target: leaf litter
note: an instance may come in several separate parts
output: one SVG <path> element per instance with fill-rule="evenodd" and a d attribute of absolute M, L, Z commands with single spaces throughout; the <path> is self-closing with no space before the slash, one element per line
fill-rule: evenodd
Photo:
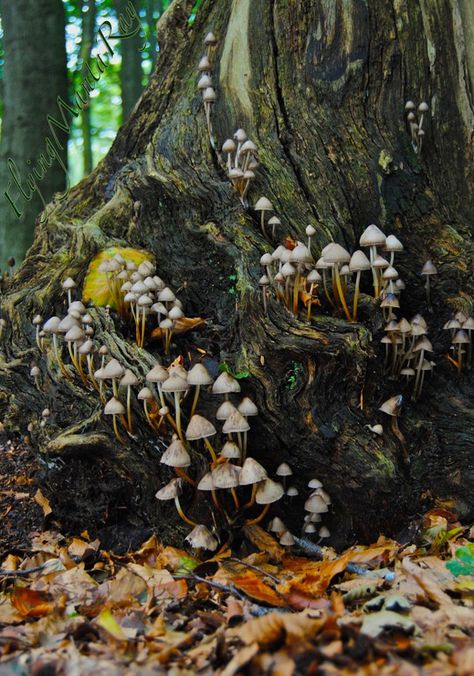
<path fill-rule="evenodd" d="M 69 539 L 52 530 L 33 534 L 29 550 L 19 555 L 8 553 L 0 563 L 0 673 L 13 674 L 47 673 L 62 674 L 214 674 L 229 676 L 236 674 L 386 674 L 469 675 L 474 673 L 472 555 L 474 530 L 453 525 L 453 516 L 441 524 L 436 510 L 424 517 L 423 533 L 416 543 L 402 544 L 382 537 L 370 546 L 356 546 L 340 552 L 300 539 L 298 549 L 283 548 L 258 525 L 244 534 L 253 551 L 242 558 L 227 548 L 206 561 L 193 553 L 164 545 L 153 535 L 138 550 L 120 556 L 101 548 L 99 540 L 90 540 L 87 533 Z M 319 560 L 311 555 L 320 552 Z"/>

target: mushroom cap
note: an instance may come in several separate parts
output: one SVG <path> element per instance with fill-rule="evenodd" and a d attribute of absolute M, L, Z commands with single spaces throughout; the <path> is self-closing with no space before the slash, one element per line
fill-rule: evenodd
<path fill-rule="evenodd" d="M 162 383 L 162 388 L 163 392 L 179 393 L 187 391 L 190 387 L 185 379 L 182 378 L 178 375 L 174 375 L 169 376 L 167 380 Z"/>
<path fill-rule="evenodd" d="M 433 348 L 432 344 L 426 336 L 422 336 L 422 337 L 418 339 L 416 343 L 412 349 L 413 352 L 426 351 L 433 352 Z"/>
<path fill-rule="evenodd" d="M 210 46 L 217 44 L 217 39 L 214 34 L 213 32 L 208 32 L 205 37 L 204 40 L 204 44 Z"/>
<path fill-rule="evenodd" d="M 57 333 L 66 333 L 74 326 L 78 326 L 79 324 L 78 320 L 71 315 L 67 314 L 60 322 L 57 328 Z"/>
<path fill-rule="evenodd" d="M 391 252 L 400 252 L 404 250 L 403 244 L 398 239 L 395 235 L 391 234 L 386 237 L 385 244 L 385 250 Z"/>
<path fill-rule="evenodd" d="M 55 316 L 53 316 L 47 320 L 44 324 L 43 326 L 43 330 L 47 333 L 55 334 L 59 333 L 58 327 L 59 327 L 61 321 L 59 317 Z"/>
<path fill-rule="evenodd" d="M 313 523 L 309 522 L 305 524 L 303 528 L 303 533 L 308 534 L 312 534 L 316 532 L 316 528 Z"/>
<path fill-rule="evenodd" d="M 254 459 L 250 457 L 247 457 L 241 469 L 240 476 L 240 485 L 251 485 L 267 479 L 267 473 L 264 467 Z"/>
<path fill-rule="evenodd" d="M 245 131 L 243 129 L 239 128 L 240 129 L 237 129 L 233 136 L 235 137 L 233 138 L 239 142 L 237 143 L 242 143 L 246 141 L 247 139 L 247 135 Z"/>
<path fill-rule="evenodd" d="M 171 319 L 167 318 L 160 322 L 159 327 L 164 330 L 168 330 L 173 328 L 174 327 L 174 323 Z"/>
<path fill-rule="evenodd" d="M 460 344 L 466 344 L 470 343 L 470 341 L 468 333 L 463 329 L 458 329 L 460 330 L 457 330 L 452 340 L 453 345 Z"/>
<path fill-rule="evenodd" d="M 268 253 L 263 254 L 260 259 L 260 265 L 264 266 L 268 266 L 272 264 L 273 260 L 273 255 L 267 252 Z"/>
<path fill-rule="evenodd" d="M 315 235 L 316 233 L 316 228 L 312 225 L 310 224 L 306 226 L 305 232 L 308 237 L 311 237 Z"/>
<path fill-rule="evenodd" d="M 125 370 L 123 366 L 119 363 L 117 359 L 113 358 L 105 365 L 104 370 L 104 379 L 110 379 L 121 378 L 125 374 Z"/>
<path fill-rule="evenodd" d="M 263 482 L 261 483 L 257 489 L 255 499 L 257 504 L 270 504 L 280 499 L 284 494 L 284 490 L 282 485 L 268 478 Z"/>
<path fill-rule="evenodd" d="M 30 371 L 30 375 L 33 377 L 38 377 L 36 376 L 40 375 L 40 370 L 38 366 L 33 366 Z"/>
<path fill-rule="evenodd" d="M 415 324 L 420 325 L 424 328 L 426 329 L 427 327 L 427 323 L 426 321 L 421 314 L 417 313 L 411 320 L 411 325 Z"/>
<path fill-rule="evenodd" d="M 386 240 L 386 236 L 384 234 L 375 224 L 371 224 L 365 229 L 360 238 L 359 243 L 361 247 L 378 246 L 384 245 Z"/>
<path fill-rule="evenodd" d="M 204 365 L 200 363 L 196 363 L 190 370 L 187 374 L 187 380 L 188 384 L 195 386 L 203 386 L 211 384 L 213 380 L 208 371 Z"/>
<path fill-rule="evenodd" d="M 237 380 L 231 376 L 228 372 L 224 371 L 218 377 L 215 381 L 212 388 L 212 393 L 221 395 L 222 394 L 228 394 L 233 393 L 240 392 L 241 388 Z"/>
<path fill-rule="evenodd" d="M 293 536 L 289 531 L 285 531 L 280 537 L 279 542 L 281 545 L 286 546 L 291 546 L 295 544 L 295 541 Z"/>
<path fill-rule="evenodd" d="M 253 208 L 257 211 L 268 211 L 273 210 L 273 206 L 269 199 L 265 197 L 260 197 Z"/>
<path fill-rule="evenodd" d="M 250 426 L 248 423 L 246 418 L 237 410 L 236 410 L 227 418 L 223 426 L 222 430 L 224 434 L 229 434 L 234 433 L 245 432 L 249 430 Z"/>
<path fill-rule="evenodd" d="M 239 485 L 240 467 L 237 466 L 229 462 L 226 462 L 219 465 L 212 470 L 212 477 L 215 488 L 226 489 L 233 488 Z"/>
<path fill-rule="evenodd" d="M 79 312 L 82 316 L 86 313 L 86 309 L 84 305 L 81 301 L 76 300 L 71 303 L 68 307 L 68 312 L 69 314 L 72 310 L 73 311 Z"/>
<path fill-rule="evenodd" d="M 62 288 L 65 290 L 69 290 L 74 288 L 77 286 L 75 281 L 70 277 L 67 277 L 62 283 Z"/>
<path fill-rule="evenodd" d="M 330 537 L 330 532 L 327 527 L 323 526 L 319 529 L 319 531 L 318 533 L 321 538 L 326 538 Z"/>
<path fill-rule="evenodd" d="M 368 270 L 372 267 L 369 260 L 363 251 L 357 249 L 352 255 L 349 263 L 349 267 L 352 272 Z"/>
<path fill-rule="evenodd" d="M 160 500 L 170 500 L 178 497 L 181 491 L 181 482 L 179 478 L 174 478 L 167 484 L 158 491 L 155 495 L 156 498 Z"/>
<path fill-rule="evenodd" d="M 148 387 L 143 387 L 139 392 L 137 396 L 138 399 L 141 400 L 150 401 L 154 399 L 154 395 Z"/>
<path fill-rule="evenodd" d="M 204 90 L 212 86 L 212 81 L 209 75 L 205 74 L 203 74 L 198 81 L 198 82 L 197 86 L 199 90 Z"/>
<path fill-rule="evenodd" d="M 203 95 L 203 99 L 205 102 L 209 102 L 211 103 L 216 101 L 217 97 L 215 90 L 211 87 L 207 87 L 204 91 Z"/>
<path fill-rule="evenodd" d="M 246 154 L 250 152 L 252 153 L 256 153 L 258 149 L 256 145 L 249 139 L 247 139 L 242 145 L 240 151 L 241 154 Z"/>
<path fill-rule="evenodd" d="M 36 315 L 35 315 L 32 321 L 33 325 L 35 325 L 36 326 L 41 324 L 43 320 L 42 316 L 38 314 Z"/>
<path fill-rule="evenodd" d="M 236 149 L 236 145 L 233 139 L 227 139 L 222 146 L 222 151 L 225 153 L 230 153 L 235 152 Z"/>
<path fill-rule="evenodd" d="M 85 333 L 81 327 L 74 325 L 69 329 L 65 335 L 66 342 L 75 342 L 84 340 L 85 336 Z"/>
<path fill-rule="evenodd" d="M 328 505 L 322 497 L 322 496 L 316 493 L 310 496 L 306 501 L 304 507 L 305 510 L 311 513 L 315 513 L 319 514 L 328 512 L 329 510 Z"/>
<path fill-rule="evenodd" d="M 299 495 L 299 493 L 298 489 L 294 486 L 291 486 L 287 489 L 286 494 L 287 496 L 292 497 Z"/>
<path fill-rule="evenodd" d="M 230 459 L 239 459 L 241 455 L 240 449 L 236 443 L 231 441 L 227 441 L 224 445 L 219 455 L 225 458 Z"/>
<path fill-rule="evenodd" d="M 93 353 L 95 351 L 96 347 L 93 341 L 89 339 L 88 339 L 80 346 L 78 350 L 79 354 L 86 355 Z"/>
<path fill-rule="evenodd" d="M 415 376 L 416 373 L 414 369 L 412 368 L 407 367 L 402 369 L 401 369 L 400 373 L 401 375 L 405 375 L 409 377 L 411 377 Z"/>
<path fill-rule="evenodd" d="M 311 253 L 306 245 L 300 242 L 299 242 L 295 248 L 291 251 L 290 256 L 290 262 L 295 263 L 313 263 L 313 258 Z"/>
<path fill-rule="evenodd" d="M 285 262 L 281 269 L 281 274 L 285 277 L 291 277 L 295 275 L 297 271 L 296 272 L 296 268 L 289 262 Z"/>
<path fill-rule="evenodd" d="M 267 286 L 270 284 L 270 280 L 268 276 L 266 275 L 262 275 L 259 280 L 259 285 L 262 286 Z"/>
<path fill-rule="evenodd" d="M 161 457 L 160 462 L 166 465 L 176 468 L 181 468 L 188 467 L 191 463 L 191 458 L 185 446 L 181 440 L 175 439 L 166 450 Z"/>
<path fill-rule="evenodd" d="M 429 105 L 427 104 L 428 103 L 424 101 L 420 103 L 418 107 L 418 111 L 421 113 L 425 113 L 428 112 L 429 108 Z"/>
<path fill-rule="evenodd" d="M 216 435 L 217 431 L 213 424 L 208 420 L 202 416 L 194 413 L 187 427 L 185 435 L 188 440 L 192 441 Z"/>
<path fill-rule="evenodd" d="M 237 411 L 236 407 L 229 400 L 225 400 L 218 409 L 215 416 L 217 420 L 226 420 L 233 412 Z"/>
<path fill-rule="evenodd" d="M 126 413 L 125 408 L 119 400 L 114 397 L 112 397 L 106 404 L 104 408 L 104 415 L 122 415 Z"/>
<path fill-rule="evenodd" d="M 379 408 L 379 410 L 391 416 L 395 416 L 395 417 L 399 415 L 401 406 L 403 402 L 403 395 L 395 395 L 384 402 Z"/>
<path fill-rule="evenodd" d="M 398 330 L 402 333 L 410 333 L 412 328 L 410 323 L 407 319 L 403 318 L 398 322 Z"/>
<path fill-rule="evenodd" d="M 467 317 L 465 321 L 462 324 L 462 328 L 463 330 L 472 331 L 474 330 L 474 318 L 472 317 Z"/>
<path fill-rule="evenodd" d="M 245 417 L 249 417 L 258 415 L 258 409 L 252 400 L 248 397 L 244 397 L 238 406 L 238 411 Z"/>
<path fill-rule="evenodd" d="M 324 260 L 330 265 L 336 264 L 349 263 L 351 257 L 348 251 L 341 246 L 337 243 L 330 243 L 324 252 Z"/>
<path fill-rule="evenodd" d="M 142 294 L 138 299 L 137 304 L 141 307 L 148 307 L 152 305 L 153 304 L 153 300 L 146 294 Z"/>
<path fill-rule="evenodd" d="M 273 216 L 268 220 L 268 224 L 273 226 L 274 225 L 281 225 L 281 221 L 277 216 Z M 278 248 L 280 248 L 279 246 Z"/>
<path fill-rule="evenodd" d="M 405 110 L 407 111 L 411 111 L 416 109 L 416 106 L 414 102 L 410 100 L 406 102 L 405 106 Z"/>
<path fill-rule="evenodd" d="M 138 384 L 139 380 L 137 377 L 130 369 L 126 369 L 124 374 L 121 380 L 120 381 L 119 386 L 123 387 L 127 387 L 131 386 L 136 385 Z"/>
<path fill-rule="evenodd" d="M 400 304 L 398 299 L 396 295 L 389 293 L 387 293 L 383 299 L 380 305 L 382 308 L 386 307 L 395 308 L 399 308 Z"/>
<path fill-rule="evenodd" d="M 421 271 L 421 275 L 432 275 L 437 274 L 437 270 L 432 261 L 428 259 L 424 264 Z"/>
<path fill-rule="evenodd" d="M 215 489 L 212 473 L 209 470 L 201 479 L 198 484 L 197 487 L 198 490 L 203 490 L 210 491 Z"/>
<path fill-rule="evenodd" d="M 348 276 L 352 274 L 348 264 L 344 264 L 341 268 L 340 271 L 340 275 L 343 276 Z"/>
<path fill-rule="evenodd" d="M 228 174 L 231 179 L 239 178 L 243 177 L 244 173 L 242 170 L 236 167 L 231 168 L 231 169 Z"/>
<path fill-rule="evenodd" d="M 372 426 L 369 426 L 370 431 L 380 436 L 383 435 L 383 426 L 380 424 L 376 424 Z"/>
<path fill-rule="evenodd" d="M 278 476 L 289 476 L 293 475 L 293 472 L 290 466 L 285 462 L 283 462 L 277 467 L 276 474 Z"/>
<path fill-rule="evenodd" d="M 325 259 L 322 255 L 317 261 L 315 265 L 315 268 L 319 270 L 321 269 L 322 270 L 329 269 L 331 266 Z"/>
<path fill-rule="evenodd" d="M 321 275 L 320 275 L 316 269 L 312 269 L 309 273 L 306 278 L 308 283 L 313 284 L 321 281 L 322 279 Z"/>
<path fill-rule="evenodd" d="M 322 488 L 323 485 L 322 482 L 315 478 L 312 478 L 308 483 L 308 487 L 313 489 Z"/>
<path fill-rule="evenodd" d="M 388 280 L 393 280 L 397 279 L 399 275 L 398 272 L 393 266 L 389 265 L 384 271 L 382 277 L 383 275 L 383 279 Z"/>
<path fill-rule="evenodd" d="M 211 67 L 211 65 L 207 56 L 208 55 L 203 55 L 200 60 L 198 66 L 198 71 L 209 71 Z"/>
<path fill-rule="evenodd" d="M 169 319 L 174 321 L 183 317 L 185 315 L 184 314 L 181 308 L 176 305 L 174 305 L 170 310 L 168 314 Z"/>
<path fill-rule="evenodd" d="M 270 521 L 268 529 L 270 532 L 274 532 L 278 534 L 281 533 L 285 532 L 287 530 L 286 526 L 283 522 L 279 517 L 275 517 Z"/>
<path fill-rule="evenodd" d="M 159 293 L 158 296 L 158 300 L 162 302 L 174 302 L 176 298 L 176 297 L 172 290 L 168 287 L 164 287 Z"/>
<path fill-rule="evenodd" d="M 383 269 L 389 267 L 389 263 L 386 259 L 379 255 L 377 255 L 374 260 L 373 262 L 373 266 L 374 268 Z"/>
<path fill-rule="evenodd" d="M 205 525 L 199 524 L 194 527 L 194 528 L 184 539 L 195 549 L 205 549 L 213 552 L 218 546 L 218 542 L 215 536 L 209 531 Z"/>

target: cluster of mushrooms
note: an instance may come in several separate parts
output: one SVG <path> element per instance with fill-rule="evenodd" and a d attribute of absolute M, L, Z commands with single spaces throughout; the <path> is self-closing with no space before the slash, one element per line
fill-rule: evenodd
<path fill-rule="evenodd" d="M 321 540 L 330 536 L 330 530 L 325 526 L 318 526 L 315 524 L 320 524 L 324 515 L 329 511 L 331 504 L 331 499 L 328 493 L 324 490 L 323 485 L 316 477 L 307 482 L 311 492 L 305 503 L 304 508 L 307 513 L 304 519 L 304 524 L 302 530 L 303 536 L 313 536 L 317 534 Z M 283 546 L 291 546 L 295 544 L 294 537 L 280 517 L 276 516 L 268 523 L 268 530 L 276 535 Z M 282 463 L 277 470 L 277 475 L 286 476 L 292 472 L 287 463 Z M 293 496 L 298 494 L 297 489 L 291 487 L 285 492 L 289 496 Z"/>
<path fill-rule="evenodd" d="M 227 139 L 222 146 L 222 153 L 225 158 L 226 173 L 234 188 L 238 193 L 244 205 L 247 204 L 246 199 L 249 188 L 252 181 L 255 177 L 255 171 L 258 167 L 257 152 L 257 146 L 248 138 L 246 132 L 239 127 L 234 134 L 232 139 Z"/>
<path fill-rule="evenodd" d="M 211 109 L 217 98 L 216 92 L 213 86 L 211 76 L 212 66 L 211 64 L 213 52 L 217 44 L 217 40 L 215 36 L 212 32 L 208 32 L 204 39 L 204 45 L 206 49 L 206 53 L 201 58 L 198 65 L 199 78 L 197 88 L 202 95 L 209 137 L 213 149 L 215 146 L 212 130 L 211 115 Z"/>
<path fill-rule="evenodd" d="M 453 353 L 447 356 L 450 361 L 460 372 L 464 369 L 470 369 L 472 365 L 472 354 L 474 323 L 474 317 L 468 316 L 459 310 L 454 314 L 452 318 L 445 323 L 442 329 L 450 331 L 451 339 L 450 351 Z"/>
<path fill-rule="evenodd" d="M 385 369 L 394 378 L 403 377 L 408 381 L 413 380 L 414 384 L 412 397 L 415 401 L 420 395 L 423 387 L 425 373 L 433 370 L 435 363 L 427 359 L 427 355 L 433 353 L 433 347 L 427 336 L 428 330 L 427 324 L 422 315 L 417 314 L 409 322 L 406 318 L 402 318 L 398 321 L 392 317 L 385 326 L 385 334 L 381 341 L 385 348 Z"/>
<path fill-rule="evenodd" d="M 163 501 L 172 500 L 181 519 L 194 528 L 185 539 L 196 549 L 216 550 L 218 543 L 219 524 L 226 530 L 236 525 L 259 523 L 266 515 L 270 506 L 285 496 L 285 485 L 269 477 L 264 467 L 255 459 L 247 455 L 247 439 L 250 428 L 249 419 L 258 414 L 257 408 L 249 396 L 237 401 L 241 389 L 238 381 L 229 372 L 223 372 L 214 380 L 203 364 L 198 363 L 188 372 L 181 366 L 175 367 L 164 382 L 159 382 L 161 368 L 156 366 L 152 377 L 157 387 L 156 398 L 165 406 L 159 411 L 160 415 L 170 408 L 172 393 L 175 397 L 174 408 L 174 436 L 159 461 L 173 470 L 176 476 L 157 492 L 156 498 Z M 184 510 L 180 499 L 186 488 L 191 491 L 202 491 L 210 496 L 209 502 L 214 526 L 213 534 L 205 524 L 195 522 Z M 215 421 L 223 425 L 220 433 L 209 419 L 195 412 L 201 388 L 209 388 L 212 395 L 223 398 L 214 415 Z M 188 472 L 194 461 L 195 468 L 193 473 Z M 276 477 L 282 476 L 280 467 Z M 165 377 L 164 369 L 161 378 Z"/>
<path fill-rule="evenodd" d="M 386 236 L 374 223 L 367 227 L 360 237 L 360 249 L 351 254 L 338 243 L 330 243 L 324 247 L 318 260 L 315 263 L 311 249 L 311 240 L 315 233 L 315 228 L 309 224 L 306 229 L 309 243 L 297 242 L 292 250 L 280 244 L 272 253 L 261 256 L 260 262 L 266 271 L 259 281 L 262 291 L 263 304 L 266 312 L 269 289 L 273 288 L 274 296 L 298 317 L 302 302 L 309 322 L 311 316 L 311 308 L 313 304 L 321 304 L 316 295 L 318 288 L 322 287 L 323 297 L 330 307 L 342 309 L 348 321 L 356 321 L 359 301 L 361 277 L 362 273 L 371 274 L 374 298 L 381 300 L 380 304 L 388 320 L 392 318 L 394 308 L 399 308 L 399 296 L 405 286 L 394 266 L 396 254 L 403 251 L 403 244 L 393 235 Z M 353 287 L 350 282 L 355 274 L 355 279 Z"/>
<path fill-rule="evenodd" d="M 424 117 L 429 110 L 429 106 L 424 100 L 419 104 L 418 109 L 413 101 L 410 100 L 405 103 L 405 110 L 412 144 L 413 148 L 417 155 L 420 155 L 425 134 L 423 127 Z M 418 115 L 414 112 L 417 111 Z"/>
<path fill-rule="evenodd" d="M 139 347 L 143 347 L 148 329 L 150 324 L 161 331 L 163 346 L 165 354 L 169 354 L 172 337 L 177 325 L 184 316 L 181 302 L 174 293 L 156 273 L 156 267 L 151 261 L 145 260 L 138 266 L 131 260 L 126 261 L 120 254 L 116 254 L 113 258 L 103 261 L 98 269 L 107 276 L 107 281 L 114 304 L 119 315 L 125 320 L 129 319 L 133 322 L 136 342 Z"/>

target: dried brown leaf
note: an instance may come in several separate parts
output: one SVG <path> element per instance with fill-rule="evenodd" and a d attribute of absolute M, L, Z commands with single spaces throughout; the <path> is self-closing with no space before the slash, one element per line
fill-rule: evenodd
<path fill-rule="evenodd" d="M 39 488 L 34 496 L 34 498 L 37 503 L 42 509 L 45 517 L 52 513 L 52 509 L 50 505 L 49 501 L 43 494 Z"/>

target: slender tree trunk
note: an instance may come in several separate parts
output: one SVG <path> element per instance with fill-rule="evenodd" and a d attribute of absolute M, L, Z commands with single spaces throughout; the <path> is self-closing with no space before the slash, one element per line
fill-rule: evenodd
<path fill-rule="evenodd" d="M 4 266 L 5 259 L 11 254 L 20 260 L 32 241 L 36 216 L 57 191 L 62 191 L 66 185 L 65 170 L 67 159 L 67 137 L 58 131 L 63 148 L 58 148 L 58 158 L 49 161 L 52 165 L 48 168 L 41 162 L 40 155 L 46 153 L 45 138 L 49 132 L 47 116 L 57 113 L 56 100 L 58 95 L 67 100 L 67 77 L 64 28 L 65 24 L 63 4 L 61 0 L 20 0 L 13 2 L 2 0 L 0 6 L 4 36 L 5 61 L 0 178 L 0 267 Z M 28 186 L 28 177 L 38 185 Z M 7 192 L 14 207 L 3 193 Z M 38 175 L 33 174 L 35 168 Z"/>
<path fill-rule="evenodd" d="M 120 74 L 122 98 L 122 110 L 123 122 L 127 119 L 131 111 L 137 102 L 143 90 L 142 81 L 143 74 L 142 65 L 142 52 L 140 51 L 144 41 L 144 36 L 140 33 L 129 39 L 122 40 L 120 45 L 122 62 Z M 127 11 L 127 5 L 131 2 L 138 14 L 141 4 L 140 0 L 115 0 L 116 11 L 119 16 L 121 13 L 125 15 Z"/>
<path fill-rule="evenodd" d="M 23 431 L 47 404 L 55 412 L 47 430 L 35 427 L 34 441 L 50 459 L 43 483 L 59 519 L 70 528 L 89 526 L 91 531 L 123 520 L 131 526 L 159 528 L 161 536 L 178 539 L 173 510 L 153 499 L 155 491 L 170 477 L 157 462 L 157 437 L 140 428 L 135 442 L 118 449 L 96 398 L 77 383 L 65 382 L 36 352 L 30 318 L 39 311 L 45 316 L 65 311 L 60 281 L 72 274 L 80 286 L 93 254 L 106 246 L 125 243 L 154 252 L 160 276 L 180 292 L 187 315 L 207 318 L 205 329 L 177 339 L 175 355 L 201 347 L 215 364 L 222 361 L 251 375 L 241 386 L 258 404 L 259 416 L 253 420 L 248 450 L 272 473 L 282 460 L 291 464 L 300 496 L 282 514 L 294 532 L 301 526 L 308 478 L 319 477 L 334 501 L 328 523 L 337 544 L 398 529 L 426 507 L 440 500 L 466 518 L 472 515 L 473 385 L 471 374 L 458 375 L 447 359 L 450 337 L 441 327 L 457 308 L 473 313 L 473 111 L 471 83 L 474 46 L 460 17 L 470 6 L 460 0 L 374 0 L 347 2 L 284 0 L 204 0 L 192 27 L 187 23 L 194 1 L 176 0 L 159 22 L 160 52 L 156 71 L 139 105 L 120 132 L 109 154 L 92 175 L 75 187 L 67 203 L 59 204 L 49 225 L 39 227 L 35 244 L 2 305 L 6 320 L 0 365 L 0 418 Z M 317 312 L 312 323 L 294 317 L 273 298 L 264 316 L 258 285 L 261 255 L 288 235 L 302 240 L 308 222 L 316 226 L 313 248 L 316 256 L 331 239 L 355 250 L 362 230 L 373 221 L 402 240 L 405 250 L 396 264 L 407 286 L 400 313 L 409 318 L 420 311 L 428 322 L 436 366 L 418 402 L 412 403 L 405 385 L 384 376 L 381 312 L 366 295 L 363 323 L 349 322 L 329 311 Z M 242 126 L 258 146 L 261 164 L 249 195 L 250 204 L 266 194 L 283 224 L 271 244 L 261 233 L 258 213 L 243 207 L 209 141 L 201 97 L 195 86 L 204 37 L 210 29 L 218 38 L 211 71 L 218 98 L 211 115 L 217 146 Z M 108 344 L 110 353 L 142 375 L 163 354 L 151 343 L 143 351 L 131 345 L 126 329 L 98 309 L 96 340 Z M 404 103 L 408 99 L 430 103 L 422 156 L 414 154 L 405 123 Z M 406 439 L 411 465 L 405 465 L 400 444 L 378 406 L 399 392 L 407 395 L 399 425 Z M 440 271 L 432 289 L 433 312 L 428 308 L 419 269 L 431 257 Z M 42 367 L 42 392 L 35 391 L 28 375 L 33 359 Z M 215 398 L 206 398 L 204 412 L 215 414 Z M 384 435 L 376 436 L 368 428 L 383 422 Z M 75 514 L 70 511 L 70 494 L 74 494 Z"/>
<path fill-rule="evenodd" d="M 162 7 L 162 2 L 155 2 L 155 0 L 146 0 L 146 19 L 148 27 L 148 36 L 150 44 L 149 51 L 152 63 L 152 69 L 156 61 L 157 53 L 157 32 L 156 28 L 157 16 L 161 15 L 163 10 Z"/>
<path fill-rule="evenodd" d="M 87 74 L 87 70 L 85 64 L 90 60 L 91 56 L 94 38 L 96 10 L 96 5 L 95 0 L 88 0 L 83 4 L 82 13 L 82 38 L 80 52 L 81 70 L 83 79 Z M 81 121 L 83 144 L 83 155 L 84 175 L 88 174 L 92 171 L 93 165 L 93 157 L 91 133 L 91 113 L 92 99 L 89 100 L 81 112 Z"/>

